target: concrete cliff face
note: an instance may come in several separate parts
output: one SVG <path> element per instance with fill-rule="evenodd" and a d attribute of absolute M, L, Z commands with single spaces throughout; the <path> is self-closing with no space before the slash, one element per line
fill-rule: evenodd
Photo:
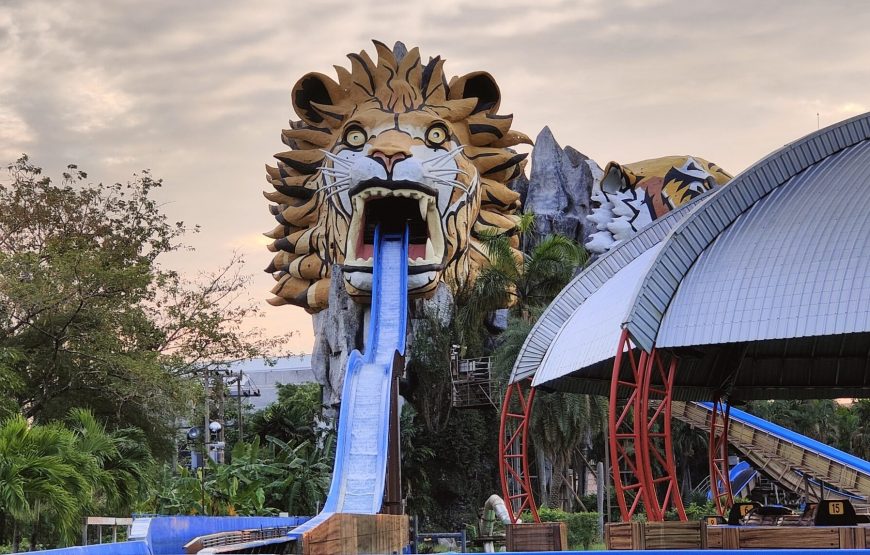
<path fill-rule="evenodd" d="M 323 387 L 323 403 L 326 408 L 326 416 L 336 416 L 335 409 L 340 401 L 345 374 L 347 360 L 351 352 L 355 349 L 363 350 L 363 340 L 364 317 L 367 306 L 354 302 L 347 293 L 343 283 L 343 275 L 340 265 L 335 265 L 332 269 L 329 296 L 329 305 L 327 309 L 313 315 L 315 342 L 311 360 L 312 368 L 317 380 Z"/>
<path fill-rule="evenodd" d="M 545 127 L 537 137 L 531 156 L 531 173 L 527 184 L 520 181 L 513 185 L 521 194 L 525 193 L 522 211 L 535 213 L 535 230 L 530 243 L 535 244 L 539 238 L 552 233 L 560 233 L 583 245 L 597 229 L 586 219 L 591 211 L 591 197 L 593 185 L 596 180 L 595 170 L 601 172 L 596 163 L 570 146 L 563 148 L 557 143 L 549 128 Z"/>
<path fill-rule="evenodd" d="M 368 323 L 366 316 L 368 305 L 359 304 L 351 300 L 344 287 L 341 267 L 337 265 L 332 268 L 328 308 L 313 315 L 313 324 L 316 338 L 311 360 L 312 368 L 317 381 L 323 386 L 324 417 L 331 418 L 337 416 L 336 408 L 340 402 L 345 376 L 347 360 L 354 348 L 364 352 L 364 338 L 366 334 Z M 453 297 L 448 286 L 444 283 L 440 283 L 432 299 L 418 299 L 412 303 L 412 316 L 409 322 L 409 341 L 406 352 L 413 350 L 411 343 L 417 325 L 415 318 L 425 315 L 436 316 L 443 325 L 448 326 L 453 317 Z"/>

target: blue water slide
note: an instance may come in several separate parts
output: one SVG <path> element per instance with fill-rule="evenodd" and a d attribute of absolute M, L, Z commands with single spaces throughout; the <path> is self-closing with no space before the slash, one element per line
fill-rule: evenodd
<path fill-rule="evenodd" d="M 830 446 L 748 413 L 732 407 L 730 411 L 730 418 L 757 428 L 765 432 L 780 438 L 804 449 L 818 453 L 847 466 L 852 467 L 862 473 L 870 475 L 870 462 Z M 712 411 L 712 403 L 702 402 L 698 404 Z"/>
<path fill-rule="evenodd" d="M 395 353 L 404 354 L 407 319 L 407 279 L 408 233 L 382 235 L 379 227 L 375 232 L 371 311 L 365 355 L 353 350 L 348 360 L 338 424 L 338 438 L 331 486 L 322 512 L 290 533 L 291 537 L 298 539 L 336 513 L 376 514 L 380 511 L 384 493 L 389 433 L 392 366 Z"/>
<path fill-rule="evenodd" d="M 758 471 L 754 469 L 745 461 L 741 461 L 729 470 L 729 479 L 732 491 L 735 497 L 744 497 L 743 491 L 758 475 Z M 708 491 L 707 495 L 707 499 L 712 501 L 712 491 Z M 748 490 L 746 493 L 748 496 Z"/>
<path fill-rule="evenodd" d="M 800 448 L 820 455 L 865 475 L 870 475 L 870 462 L 805 436 L 756 416 L 732 407 L 730 411 L 730 417 L 733 421 L 756 428 L 761 431 L 781 439 Z M 729 474 L 732 484 L 732 491 L 737 495 L 757 474 L 747 462 L 743 461 L 731 469 Z M 864 497 L 825 484 L 821 484 L 815 479 L 811 477 L 807 481 L 817 486 L 821 485 L 828 492 L 844 497 L 863 501 Z M 700 402 L 699 406 L 712 410 L 712 403 Z M 804 473 L 795 470 L 799 475 Z"/>

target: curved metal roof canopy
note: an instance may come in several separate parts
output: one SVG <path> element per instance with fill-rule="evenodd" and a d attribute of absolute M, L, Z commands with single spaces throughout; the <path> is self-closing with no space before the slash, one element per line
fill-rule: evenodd
<path fill-rule="evenodd" d="M 870 113 L 808 135 L 760 161 L 686 212 L 666 236 L 654 261 L 631 287 L 623 286 L 620 294 L 630 296 L 628 315 L 622 323 L 639 346 L 648 351 L 655 345 L 675 351 L 682 359 L 675 386 L 675 398 L 704 399 L 728 387 L 732 398 L 809 398 L 870 395 L 870 217 Z M 541 369 L 534 383 L 543 387 L 601 394 L 601 360 L 591 364 L 578 356 L 572 369 L 566 360 L 569 342 L 580 343 L 580 311 L 595 317 L 582 323 L 582 328 L 610 327 L 613 315 L 598 316 L 581 308 L 585 299 L 560 295 L 542 318 L 548 317 L 557 303 L 559 314 L 579 315 L 560 318 L 559 331 L 544 333 L 536 327 L 526 342 L 545 354 L 530 356 L 523 348 L 514 375 L 530 375 L 535 357 L 547 365 L 552 351 L 559 367 Z M 589 281 L 589 267 L 570 286 Z"/>

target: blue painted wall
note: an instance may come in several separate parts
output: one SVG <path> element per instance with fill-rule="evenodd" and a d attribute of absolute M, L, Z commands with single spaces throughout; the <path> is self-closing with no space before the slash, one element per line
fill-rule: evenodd
<path fill-rule="evenodd" d="M 157 516 L 151 518 L 145 538 L 124 542 L 64 548 L 30 553 L 65 555 L 178 555 L 184 554 L 183 546 L 195 537 L 220 532 L 250 529 L 282 527 L 281 526 L 295 527 L 307 521 L 312 517 L 240 517 L 170 516 Z"/>
<path fill-rule="evenodd" d="M 112 543 L 96 545 L 71 547 L 33 552 L 26 552 L 29 553 L 65 555 L 151 555 L 147 545 L 144 541 L 130 541 L 121 543 Z"/>
<path fill-rule="evenodd" d="M 248 529 L 271 528 L 282 526 L 297 526 L 307 521 L 311 517 L 240 517 L 174 516 L 152 517 L 146 539 L 151 555 L 175 555 L 184 553 L 183 546 L 195 537 L 220 532 Z"/>

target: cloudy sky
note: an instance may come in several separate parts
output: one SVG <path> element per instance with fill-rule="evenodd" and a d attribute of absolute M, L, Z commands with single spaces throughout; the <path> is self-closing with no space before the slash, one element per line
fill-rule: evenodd
<path fill-rule="evenodd" d="M 263 166 L 282 146 L 278 135 L 291 115 L 289 92 L 294 82 L 309 70 L 330 73 L 332 64 L 346 65 L 346 53 L 372 48 L 370 39 L 420 46 L 423 57 L 442 55 L 449 75 L 487 69 L 501 84 L 503 113 L 515 113 L 515 127 L 534 137 L 547 124 L 561 144 L 569 144 L 603 164 L 610 160 L 628 162 L 669 154 L 696 154 L 736 173 L 783 144 L 816 129 L 834 122 L 870 110 L 870 7 L 865 1 L 694 1 L 638 0 L 364 1 L 285 0 L 253 1 L 0 0 L 0 160 L 5 164 L 25 152 L 54 175 L 68 163 L 77 163 L 99 181 L 118 182 L 146 167 L 168 184 L 162 194 L 169 216 L 202 226 L 202 233 L 190 239 L 197 252 L 167 262 L 185 271 L 216 268 L 236 250 L 246 255 L 254 281 L 250 295 L 265 300 L 273 281 L 261 271 L 270 258 L 260 234 L 274 226 L 260 192 L 265 188 Z M 266 319 L 259 323 L 272 331 L 299 330 L 290 349 L 308 353 L 312 340 L 309 317 L 301 309 L 265 307 Z"/>

